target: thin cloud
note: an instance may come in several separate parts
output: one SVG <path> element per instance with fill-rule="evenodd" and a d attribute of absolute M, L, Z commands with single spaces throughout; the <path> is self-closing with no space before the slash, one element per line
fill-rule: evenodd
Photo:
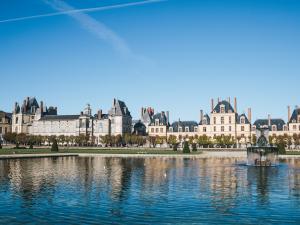
<path fill-rule="evenodd" d="M 84 13 L 109 10 L 114 9 L 123 8 L 133 6 L 143 5 L 148 4 L 161 2 L 168 1 L 166 0 L 147 0 L 143 1 L 135 2 L 120 4 L 105 6 L 89 8 L 77 9 L 72 9 L 59 12 L 43 14 L 34 15 L 32 16 L 20 17 L 2 20 L 0 20 L 0 23 L 4 23 L 21 21 L 35 19 L 47 17 L 51 17 L 56 16 L 69 14 Z"/>
<path fill-rule="evenodd" d="M 106 10 L 116 8 L 126 7 L 135 5 L 139 5 L 152 3 L 157 2 L 161 2 L 161 0 L 150 0 L 141 2 L 122 4 L 111 6 L 83 9 L 75 9 L 71 6 L 64 2 L 60 0 L 54 0 L 50 1 L 48 0 L 44 0 L 45 3 L 49 5 L 54 9 L 58 11 L 58 13 L 67 14 L 77 21 L 81 26 L 84 29 L 93 34 L 98 38 L 105 41 L 111 45 L 120 55 L 137 60 L 142 61 L 147 60 L 143 57 L 135 55 L 127 44 L 119 35 L 102 23 L 94 19 L 90 16 L 83 12 L 90 12 L 95 11 Z"/>

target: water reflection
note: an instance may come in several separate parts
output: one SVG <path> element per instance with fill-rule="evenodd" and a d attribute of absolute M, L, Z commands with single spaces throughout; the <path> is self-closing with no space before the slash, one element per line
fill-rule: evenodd
<path fill-rule="evenodd" d="M 241 166 L 235 164 L 235 160 L 227 159 L 133 158 L 69 157 L 67 158 L 53 158 L 14 160 L 0 160 L 0 216 L 11 222 L 19 220 L 10 220 L 9 213 L 18 212 L 24 216 L 37 215 L 36 220 L 47 214 L 54 214 L 49 223 L 59 223 L 59 218 L 64 219 L 67 213 L 72 223 L 81 223 L 87 216 L 91 223 L 96 221 L 122 223 L 137 223 L 143 221 L 152 222 L 169 222 L 173 220 L 176 224 L 183 221 L 199 222 L 203 219 L 201 215 L 205 213 L 206 219 L 216 221 L 227 218 L 229 223 L 235 223 L 238 214 L 240 219 L 249 215 L 249 209 L 262 214 L 254 216 L 251 221 L 260 220 L 269 213 L 283 207 L 294 212 L 285 212 L 280 215 L 283 222 L 292 222 L 299 215 L 300 191 L 300 160 L 292 159 L 282 161 L 280 167 L 262 168 Z M 52 212 L 45 209 L 57 208 L 58 212 Z M 274 213 L 274 217 L 279 216 Z"/>

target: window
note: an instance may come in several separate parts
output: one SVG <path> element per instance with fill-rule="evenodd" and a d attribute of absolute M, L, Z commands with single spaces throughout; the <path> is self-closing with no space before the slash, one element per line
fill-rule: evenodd
<path fill-rule="evenodd" d="M 244 131 L 244 126 L 241 126 L 241 131 Z"/>
<path fill-rule="evenodd" d="M 155 121 L 155 126 L 159 126 L 159 120 L 157 118 Z"/>
<path fill-rule="evenodd" d="M 207 120 L 205 119 L 203 119 L 203 125 L 206 125 L 207 124 Z"/>
<path fill-rule="evenodd" d="M 230 115 L 229 118 L 229 124 L 231 124 L 232 120 Z"/>
<path fill-rule="evenodd" d="M 216 117 L 213 117 L 213 121 L 215 125 L 216 123 Z"/>
<path fill-rule="evenodd" d="M 229 126 L 229 130 L 231 133 L 232 129 L 231 126 Z"/>
<path fill-rule="evenodd" d="M 296 130 L 297 128 L 297 126 L 295 125 L 293 125 L 293 130 Z"/>
<path fill-rule="evenodd" d="M 243 116 L 240 121 L 241 124 L 245 124 L 245 118 Z"/>
<path fill-rule="evenodd" d="M 198 132 L 198 128 L 196 127 L 194 127 L 194 132 Z"/>
<path fill-rule="evenodd" d="M 178 132 L 182 132 L 182 127 L 179 127 L 178 130 Z"/>
<path fill-rule="evenodd" d="M 189 127 L 185 127 L 185 132 L 189 132 Z"/>
<path fill-rule="evenodd" d="M 151 128 L 151 133 L 154 133 L 154 128 Z"/>
<path fill-rule="evenodd" d="M 246 136 L 243 134 L 241 134 L 241 138 L 244 138 Z"/>
<path fill-rule="evenodd" d="M 160 133 L 163 133 L 163 128 L 160 128 Z"/>
<path fill-rule="evenodd" d="M 221 126 L 221 132 L 224 132 L 224 126 Z"/>
<path fill-rule="evenodd" d="M 207 131 L 206 127 L 203 127 L 203 132 L 206 132 Z"/>
<path fill-rule="evenodd" d="M 169 130 L 169 132 L 173 132 L 173 127 L 170 127 Z"/>
<path fill-rule="evenodd" d="M 284 127 L 284 131 L 288 131 L 288 129 L 286 125 Z"/>
<path fill-rule="evenodd" d="M 225 113 L 225 107 L 224 106 L 220 106 L 220 111 L 221 113 Z"/>
<path fill-rule="evenodd" d="M 216 132 L 216 126 L 214 126 L 214 132 Z"/>
<path fill-rule="evenodd" d="M 272 131 L 276 131 L 277 129 L 276 125 L 273 125 L 272 127 Z"/>
<path fill-rule="evenodd" d="M 15 123 L 18 124 L 18 117 L 16 117 L 16 119 Z"/>
<path fill-rule="evenodd" d="M 159 128 L 156 128 L 156 133 L 160 132 L 159 131 Z"/>
<path fill-rule="evenodd" d="M 221 117 L 221 124 L 224 124 L 224 117 Z"/>

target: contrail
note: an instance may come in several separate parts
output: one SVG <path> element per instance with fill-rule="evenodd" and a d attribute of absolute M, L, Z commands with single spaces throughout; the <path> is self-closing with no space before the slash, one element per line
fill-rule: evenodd
<path fill-rule="evenodd" d="M 68 10 L 59 12 L 43 14 L 36 15 L 30 16 L 13 18 L 4 20 L 0 20 L 0 23 L 4 23 L 21 21 L 34 19 L 48 17 L 63 15 L 68 14 L 74 14 L 78 13 L 91 12 L 109 10 L 114 9 L 127 7 L 141 5 L 159 2 L 168 1 L 166 0 L 145 0 L 143 1 L 135 2 L 120 4 L 105 6 L 89 8 L 77 9 Z"/>

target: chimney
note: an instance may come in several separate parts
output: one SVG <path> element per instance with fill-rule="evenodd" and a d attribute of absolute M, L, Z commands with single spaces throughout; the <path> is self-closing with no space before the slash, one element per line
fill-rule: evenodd
<path fill-rule="evenodd" d="M 251 108 L 248 108 L 248 119 L 251 125 L 252 121 L 252 112 Z"/>
<path fill-rule="evenodd" d="M 16 102 L 15 101 L 14 111 L 16 114 L 17 108 L 18 103 Z"/>
<path fill-rule="evenodd" d="M 144 108 L 142 106 L 141 111 L 141 116 L 140 114 L 142 120 L 144 113 Z"/>
<path fill-rule="evenodd" d="M 271 116 L 272 115 L 268 114 L 268 126 L 271 126 Z"/>
<path fill-rule="evenodd" d="M 212 97 L 211 102 L 211 112 L 213 112 L 214 108 L 214 99 Z"/>
<path fill-rule="evenodd" d="M 200 110 L 200 123 L 203 119 L 203 110 Z"/>
<path fill-rule="evenodd" d="M 228 103 L 231 104 L 231 100 L 229 96 L 228 99 Z"/>
<path fill-rule="evenodd" d="M 113 105 L 114 107 L 116 103 L 116 99 L 114 97 L 113 101 Z"/>
<path fill-rule="evenodd" d="M 169 111 L 166 111 L 167 123 L 169 123 Z"/>
<path fill-rule="evenodd" d="M 98 110 L 98 115 L 97 116 L 99 120 L 102 118 L 102 110 L 100 110 L 102 109 Z"/>
<path fill-rule="evenodd" d="M 83 111 L 81 111 L 80 114 L 80 116 L 83 116 Z"/>
<path fill-rule="evenodd" d="M 42 100 L 40 103 L 40 111 L 42 115 L 43 113 L 44 107 L 43 102 Z"/>
<path fill-rule="evenodd" d="M 24 100 L 23 103 L 23 113 L 27 111 L 26 100 Z"/>
<path fill-rule="evenodd" d="M 234 101 L 234 112 L 237 113 L 237 98 L 235 96 Z"/>
<path fill-rule="evenodd" d="M 291 116 L 291 109 L 289 105 L 288 108 L 288 121 L 287 122 L 289 123 Z"/>

